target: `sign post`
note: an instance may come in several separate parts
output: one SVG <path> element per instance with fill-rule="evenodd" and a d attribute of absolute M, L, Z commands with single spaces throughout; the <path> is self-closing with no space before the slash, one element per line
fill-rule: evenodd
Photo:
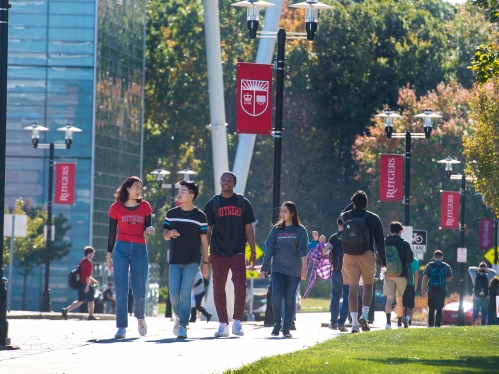
<path fill-rule="evenodd" d="M 423 260 L 425 254 L 427 250 L 427 230 L 413 230 L 412 238 L 411 247 L 415 256 L 418 260 Z"/>

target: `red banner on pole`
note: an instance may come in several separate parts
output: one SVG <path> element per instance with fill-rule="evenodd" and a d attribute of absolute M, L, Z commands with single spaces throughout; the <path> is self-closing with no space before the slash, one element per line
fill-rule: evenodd
<path fill-rule="evenodd" d="M 380 163 L 380 202 L 402 202 L 403 198 L 403 190 L 402 186 L 403 174 L 403 156 L 395 154 L 381 154 Z"/>
<path fill-rule="evenodd" d="M 442 191 L 441 214 L 441 229 L 455 229 L 459 228 L 459 214 L 460 192 Z"/>
<path fill-rule="evenodd" d="M 488 249 L 492 248 L 493 244 L 493 238 L 494 222 L 492 218 L 480 218 L 479 223 L 479 249 Z"/>
<path fill-rule="evenodd" d="M 55 173 L 56 177 L 55 184 L 55 191 L 54 204 L 59 204 L 74 205 L 75 178 L 75 163 L 55 163 Z"/>
<path fill-rule="evenodd" d="M 241 63 L 238 63 L 237 100 L 237 132 L 241 134 L 255 134 L 270 135 L 272 130 L 272 69 L 273 65 L 269 64 Z"/>

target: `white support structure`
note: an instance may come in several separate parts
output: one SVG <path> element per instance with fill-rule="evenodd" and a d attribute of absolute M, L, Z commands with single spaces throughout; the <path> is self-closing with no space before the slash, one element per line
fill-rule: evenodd
<path fill-rule="evenodd" d="M 225 109 L 222 66 L 221 54 L 220 33 L 219 13 L 218 0 L 203 0 L 207 60 L 209 92 L 210 112 L 213 157 L 214 181 L 215 193 L 220 193 L 221 189 L 219 182 L 221 176 L 223 172 L 229 170 Z"/>
<path fill-rule="evenodd" d="M 237 177 L 238 182 L 235 188 L 235 192 L 244 194 L 247 182 L 255 143 L 256 139 L 256 135 L 250 134 L 240 134 L 233 170 Z M 277 32 L 279 23 L 281 17 L 284 0 L 270 0 L 269 2 L 277 6 L 266 8 L 263 28 L 262 32 Z M 273 56 L 276 38 L 260 38 L 256 60 L 255 63 L 272 63 Z"/>

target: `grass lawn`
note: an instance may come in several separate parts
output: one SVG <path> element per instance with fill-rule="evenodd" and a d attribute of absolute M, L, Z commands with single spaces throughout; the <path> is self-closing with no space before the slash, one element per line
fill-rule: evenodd
<path fill-rule="evenodd" d="M 301 305 L 300 312 L 327 312 L 329 311 L 330 299 L 308 298 L 306 299 L 301 299 Z"/>
<path fill-rule="evenodd" d="M 499 326 L 486 326 L 482 327 L 451 327 L 428 329 L 424 328 L 412 329 L 374 331 L 369 333 L 345 334 L 301 351 L 262 359 L 256 362 L 225 373 L 273 373 L 386 373 L 390 374 L 399 373 L 488 373 L 497 372 L 499 365 Z"/>

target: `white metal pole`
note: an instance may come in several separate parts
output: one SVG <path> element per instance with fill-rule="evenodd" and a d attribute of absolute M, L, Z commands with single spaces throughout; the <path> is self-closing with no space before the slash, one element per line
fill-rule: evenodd
<path fill-rule="evenodd" d="M 10 313 L 11 309 L 11 299 L 13 291 L 13 279 L 14 253 L 14 246 L 15 240 L 14 242 L 15 236 L 14 238 L 15 232 L 15 214 L 12 214 L 12 219 L 11 240 L 10 256 L 9 273 L 9 278 L 10 283 L 8 287 L 7 300 L 8 310 Z"/>
<path fill-rule="evenodd" d="M 228 151 L 226 129 L 225 104 L 224 99 L 223 79 L 221 53 L 219 13 L 218 0 L 203 0 L 207 60 L 211 127 L 214 179 L 215 192 L 220 194 L 221 188 L 219 182 L 221 176 L 223 172 L 228 170 Z"/>
<path fill-rule="evenodd" d="M 240 134 L 233 170 L 237 176 L 238 182 L 235 188 L 235 192 L 244 194 L 247 182 L 253 152 L 256 138 L 256 135 L 248 134 Z M 276 6 L 266 8 L 265 13 L 263 31 L 268 32 L 277 32 L 279 23 L 281 17 L 284 0 L 271 0 L 270 3 L 276 4 Z M 260 38 L 256 60 L 255 63 L 271 63 L 272 61 L 276 39 L 272 38 Z"/>

